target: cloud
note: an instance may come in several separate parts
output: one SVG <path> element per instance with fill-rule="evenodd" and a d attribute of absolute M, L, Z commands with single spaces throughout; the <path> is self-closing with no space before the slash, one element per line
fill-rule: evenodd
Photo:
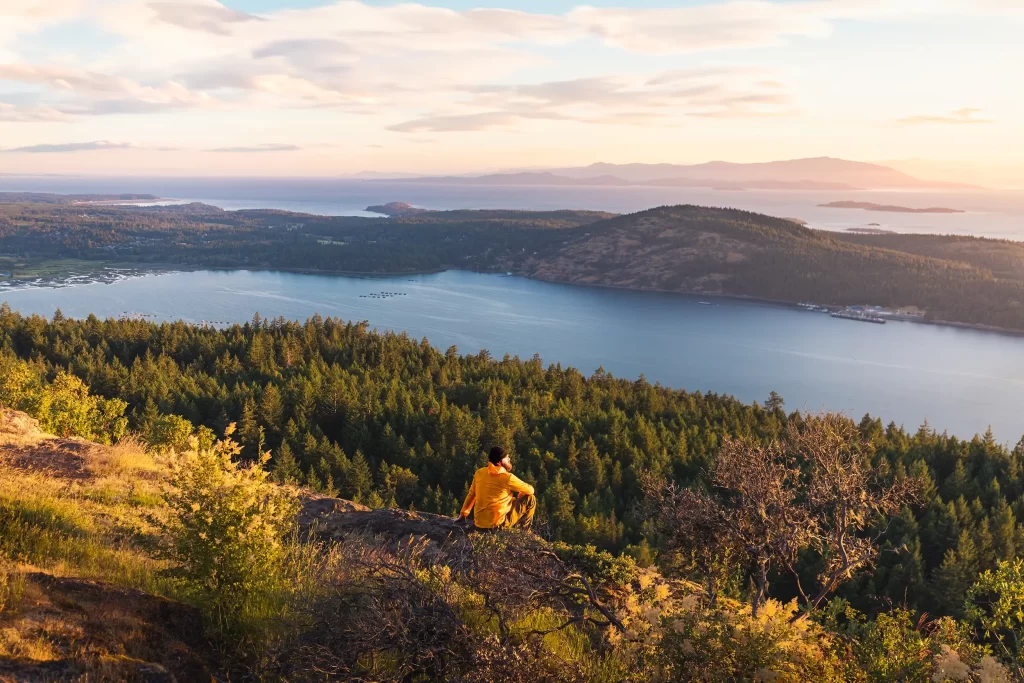
<path fill-rule="evenodd" d="M 273 117 L 276 126 L 293 114 L 296 121 L 390 131 L 405 134 L 501 130 L 561 122 L 622 126 L 678 126 L 692 120 L 787 116 L 800 110 L 800 101 L 789 88 L 791 74 L 739 66 L 657 70 L 687 64 L 685 54 L 739 50 L 828 38 L 840 23 L 1001 14 L 1021 11 L 1024 0 L 707 0 L 661 8 L 580 6 L 559 14 L 490 8 L 463 11 L 428 5 L 430 0 L 381 3 L 374 0 L 322 0 L 321 6 L 243 13 L 217 0 L 0 0 L 0 92 L 10 83 L 26 85 L 25 101 L 0 102 L 0 121 L 32 124 L 110 115 L 137 117 L 189 110 L 210 110 L 213 125 L 235 126 L 234 117 Z M 15 54 L 20 41 L 35 40 L 35 31 L 71 19 L 84 22 L 105 41 L 82 50 L 77 61 L 60 64 L 60 50 L 30 50 L 35 59 Z M 904 118 L 901 124 L 981 123 L 987 120 L 972 112 Z M 575 57 L 558 62 L 570 50 L 584 50 L 599 57 L 585 63 Z M 636 71 L 613 74 L 616 62 Z M 646 55 L 618 61 L 624 51 Z M 543 80 L 546 70 L 568 76 Z M 245 151 L 275 151 L 259 144 Z M 243 147 L 217 148 L 241 152 Z"/>
<path fill-rule="evenodd" d="M 292 144 L 262 144 L 264 145 L 245 146 L 223 147 L 204 150 L 204 151 L 218 153 L 259 153 L 278 152 L 297 151 L 302 149 L 300 146 Z"/>
<path fill-rule="evenodd" d="M 0 122 L 38 123 L 43 122 L 58 122 L 71 120 L 68 115 L 58 110 L 44 106 L 24 105 L 17 105 L 6 102 L 0 102 Z"/>
<path fill-rule="evenodd" d="M 0 42 L 6 35 L 15 36 L 34 32 L 48 25 L 73 18 L 79 14 L 82 4 L 81 0 L 3 0 L 0 4 Z"/>
<path fill-rule="evenodd" d="M 65 67 L 45 66 L 20 63 L 16 64 L 0 64 L 0 82 L 5 81 L 43 87 L 46 91 L 35 94 L 35 100 L 23 109 L 30 114 L 19 120 L 31 121 L 68 119 L 77 116 L 115 114 L 138 114 L 164 111 L 185 107 L 214 106 L 217 100 L 207 93 L 194 91 L 175 81 L 167 81 L 145 86 L 127 77 Z"/>
<path fill-rule="evenodd" d="M 477 108 L 473 113 L 437 113 L 394 124 L 388 129 L 399 132 L 466 132 L 510 127 L 531 120 L 569 121 L 580 123 L 616 125 L 676 125 L 685 116 L 728 118 L 786 115 L 793 112 L 795 105 L 784 84 L 765 77 L 771 73 L 763 69 L 729 68 L 666 72 L 652 77 L 608 76 L 516 85 L 489 85 L 466 88 L 470 96 L 464 106 Z"/>
<path fill-rule="evenodd" d="M 283 57 L 300 62 L 304 62 L 310 58 L 319 59 L 326 54 L 351 54 L 355 52 L 343 41 L 331 39 L 294 39 L 275 41 L 259 47 L 252 52 L 253 57 L 260 59 L 276 57 Z"/>
<path fill-rule="evenodd" d="M 92 141 L 88 142 L 53 144 L 41 144 L 3 150 L 8 153 L 66 153 L 131 149 L 136 147 L 130 143 L 118 143 L 107 141 Z"/>
<path fill-rule="evenodd" d="M 149 2 L 147 6 L 154 12 L 156 21 L 168 23 L 185 29 L 209 33 L 221 36 L 230 35 L 237 24 L 253 21 L 263 21 L 259 17 L 228 8 L 217 2 L 211 2 L 180 0 Z"/>
<path fill-rule="evenodd" d="M 962 125 L 987 124 L 993 123 L 993 119 L 979 118 L 975 115 L 982 113 L 982 109 L 972 108 L 963 108 L 953 112 L 949 115 L 920 115 L 908 117 L 897 120 L 897 123 L 903 125 L 927 125 L 931 124 Z"/>
<path fill-rule="evenodd" d="M 388 130 L 405 133 L 440 132 L 464 132 L 479 131 L 502 127 L 508 127 L 519 121 L 520 117 L 514 114 L 499 112 L 482 112 L 473 114 L 455 115 L 441 115 L 424 117 L 389 126 Z"/>
<path fill-rule="evenodd" d="M 728 48 L 753 47 L 775 44 L 787 36 L 827 37 L 833 30 L 829 18 L 820 8 L 830 3 L 796 2 L 785 3 L 741 0 L 728 2 L 667 9 L 605 8 L 583 7 L 572 10 L 567 16 L 569 21 L 611 45 L 631 51 L 669 54 Z"/>
<path fill-rule="evenodd" d="M 777 115 L 783 99 L 743 102 L 729 97 L 762 92 L 768 83 L 718 87 L 713 80 L 734 81 L 728 69 L 708 68 L 667 72 L 646 83 L 639 77 L 624 83 L 596 72 L 585 78 L 522 85 L 488 94 L 486 84 L 507 82 L 528 69 L 542 69 L 547 59 L 539 48 L 596 39 L 615 49 L 646 53 L 673 54 L 777 44 L 791 37 L 828 37 L 837 21 L 953 11 L 949 7 L 976 7 L 967 0 L 891 0 L 885 4 L 874 0 L 731 0 L 670 8 L 600 8 L 581 6 L 560 15 L 490 8 L 461 11 L 411 2 L 383 5 L 353 0 L 336 0 L 317 7 L 246 14 L 215 0 L 103 0 L 79 6 L 78 0 L 0 0 L 0 15 L 67 17 L 84 10 L 100 29 L 118 37 L 99 59 L 72 67 L 32 63 L 0 64 L 0 79 L 35 84 L 45 89 L 33 104 L 72 116 L 161 113 L 173 109 L 205 107 L 244 111 L 324 107 L 364 116 L 399 111 L 408 121 L 392 125 L 394 129 L 454 130 L 500 127 L 512 117 L 587 121 L 649 119 L 654 112 L 682 104 L 686 115 Z M 987 12 L 1005 10 L 1006 0 L 988 0 Z M 608 107 L 608 112 L 572 111 Z M 681 85 L 678 92 L 669 92 L 673 81 Z"/>

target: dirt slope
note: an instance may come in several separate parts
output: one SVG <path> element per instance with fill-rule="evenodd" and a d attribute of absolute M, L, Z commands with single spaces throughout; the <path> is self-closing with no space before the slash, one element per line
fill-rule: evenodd
<path fill-rule="evenodd" d="M 35 529 L 59 530 L 84 544 L 97 536 L 122 543 L 124 512 L 97 495 L 97 491 L 116 492 L 118 482 L 130 488 L 157 476 L 154 471 L 115 470 L 114 465 L 124 461 L 123 453 L 80 439 L 59 439 L 41 430 L 37 421 L 22 413 L 0 408 L 0 533 L 9 535 L 0 541 L 0 547 L 14 556 L 10 560 L 0 551 L 0 681 L 117 681 L 176 682 L 211 681 L 209 650 L 197 609 L 139 590 L 76 575 L 72 561 L 56 562 L 46 571 L 28 561 L 29 544 L 43 545 L 39 539 L 28 540 Z"/>

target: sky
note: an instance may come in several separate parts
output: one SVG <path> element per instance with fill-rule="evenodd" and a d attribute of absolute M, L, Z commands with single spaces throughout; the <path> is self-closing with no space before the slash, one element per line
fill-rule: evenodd
<path fill-rule="evenodd" d="M 586 4 L 562 0 L 440 0 L 417 3 L 368 0 L 0 0 L 0 174 L 24 174 L 345 176 L 361 172 L 462 173 L 618 162 L 752 162 L 822 156 L 884 162 L 928 178 L 976 182 L 995 187 L 1024 187 L 1024 91 L 1019 84 L 1019 65 L 1024 64 L 1024 0 L 591 0 Z"/>

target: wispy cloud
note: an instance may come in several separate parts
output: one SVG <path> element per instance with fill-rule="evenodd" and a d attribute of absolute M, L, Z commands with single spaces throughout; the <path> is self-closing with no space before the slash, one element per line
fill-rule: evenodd
<path fill-rule="evenodd" d="M 113 150 L 134 149 L 134 145 L 127 143 L 119 143 L 107 141 L 93 141 L 87 142 L 52 144 L 40 144 L 2 150 L 9 153 L 66 153 Z"/>
<path fill-rule="evenodd" d="M 139 150 L 155 152 L 171 152 L 182 151 L 181 147 L 169 145 L 142 145 L 126 142 L 115 142 L 104 140 L 95 141 L 32 145 L 0 150 L 5 153 L 38 154 L 53 154 L 87 152 L 95 152 L 119 150 Z"/>
<path fill-rule="evenodd" d="M 47 106 L 25 105 L 18 105 L 7 102 L 0 102 L 0 122 L 22 122 L 35 123 L 68 121 L 71 117 L 56 109 Z"/>
<path fill-rule="evenodd" d="M 303 148 L 293 144 L 261 144 L 263 145 L 243 146 L 223 147 L 208 149 L 203 151 L 217 153 L 265 153 L 297 151 Z"/>
<path fill-rule="evenodd" d="M 395 132 L 410 133 L 437 132 L 471 132 L 511 126 L 521 119 L 517 114 L 501 112 L 480 112 L 471 114 L 453 115 L 439 115 L 422 117 L 389 126 L 388 129 Z"/>
<path fill-rule="evenodd" d="M 216 103 L 216 99 L 207 93 L 192 91 L 180 83 L 170 80 L 152 84 L 143 84 L 123 76 L 62 66 L 44 66 L 24 63 L 0 64 L 0 81 L 26 84 L 45 88 L 49 91 L 39 95 L 37 101 L 25 109 L 57 112 L 66 118 L 94 114 L 108 114 L 162 112 L 184 107 L 210 106 Z"/>
<path fill-rule="evenodd" d="M 901 125 L 924 125 L 933 124 L 956 125 L 987 124 L 993 123 L 993 120 L 985 118 L 979 118 L 977 115 L 983 111 L 977 108 L 963 108 L 953 112 L 949 115 L 920 115 L 908 117 L 897 120 L 897 123 Z"/>
<path fill-rule="evenodd" d="M 486 85 L 467 88 L 470 98 L 464 104 L 479 111 L 463 114 L 438 113 L 391 125 L 390 130 L 401 132 L 467 132 L 509 127 L 531 120 L 550 120 L 603 125 L 676 125 L 686 116 L 729 118 L 785 115 L 795 111 L 793 99 L 783 84 L 766 78 L 764 69 L 731 69 L 677 71 L 644 78 L 611 76 L 518 85 Z"/>

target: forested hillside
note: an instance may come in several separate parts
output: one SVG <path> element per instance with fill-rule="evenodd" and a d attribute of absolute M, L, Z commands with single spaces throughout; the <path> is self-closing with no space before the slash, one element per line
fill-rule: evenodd
<path fill-rule="evenodd" d="M 0 255 L 21 260 L 26 266 L 39 259 L 70 258 L 133 264 L 137 263 L 232 268 L 238 267 L 373 274 L 433 271 L 452 268 L 494 270 L 502 263 L 565 240 L 564 232 L 612 215 L 608 213 L 581 211 L 524 212 L 520 211 L 469 211 L 433 212 L 396 219 L 316 216 L 269 210 L 225 211 L 203 204 L 163 207 L 130 207 L 3 203 L 0 199 Z"/>
<path fill-rule="evenodd" d="M 953 235 L 870 234 L 835 233 L 842 240 L 865 246 L 882 248 L 946 260 L 953 260 L 968 263 L 978 268 L 989 271 L 997 278 L 1016 280 L 1024 280 L 1024 243 L 1010 240 L 985 239 Z"/>
<path fill-rule="evenodd" d="M 1024 270 L 1020 269 L 1022 250 L 1016 245 L 972 238 L 840 235 L 806 228 L 789 221 L 736 210 L 685 206 L 665 207 L 607 220 L 586 227 L 587 233 L 550 253 L 541 253 L 527 262 L 525 269 L 535 277 L 562 282 L 753 297 L 837 305 L 871 304 L 892 307 L 916 306 L 927 311 L 929 319 L 985 324 L 1024 330 Z"/>
<path fill-rule="evenodd" d="M 0 346 L 3 350 L 0 400 L 19 407 L 32 386 L 58 378 L 63 369 L 82 379 L 91 392 L 114 403 L 91 412 L 95 433 L 110 433 L 121 400 L 128 425 L 153 442 L 181 446 L 196 427 L 211 435 L 236 421 L 246 457 L 254 457 L 261 445 L 274 453 L 271 466 L 277 478 L 375 506 L 385 504 L 447 514 L 455 513 L 485 446 L 501 445 L 513 452 L 518 474 L 539 488 L 539 519 L 550 538 L 590 544 L 649 563 L 655 559 L 636 508 L 642 497 L 640 474 L 661 475 L 688 485 L 701 485 L 727 437 L 747 437 L 766 444 L 805 417 L 786 414 L 779 399 L 764 406 L 743 404 L 727 397 L 684 392 L 543 364 L 540 358 L 495 360 L 485 355 L 460 356 L 455 348 L 442 353 L 424 341 L 370 332 L 365 325 L 315 318 L 304 323 L 259 320 L 225 330 L 125 320 L 52 320 L 20 316 L 5 309 L 0 316 Z M 910 474 L 924 481 L 924 496 L 886 521 L 881 543 L 887 549 L 873 572 L 845 585 L 839 592 L 861 610 L 873 614 L 889 601 L 936 615 L 959 615 L 965 592 L 979 572 L 1020 554 L 1024 537 L 1024 443 L 1009 451 L 987 434 L 966 442 L 926 427 L 905 431 L 879 417 L 861 418 L 858 432 L 870 444 L 869 457 L 877 471 Z M 788 579 L 779 576 L 780 598 L 797 593 Z"/>

